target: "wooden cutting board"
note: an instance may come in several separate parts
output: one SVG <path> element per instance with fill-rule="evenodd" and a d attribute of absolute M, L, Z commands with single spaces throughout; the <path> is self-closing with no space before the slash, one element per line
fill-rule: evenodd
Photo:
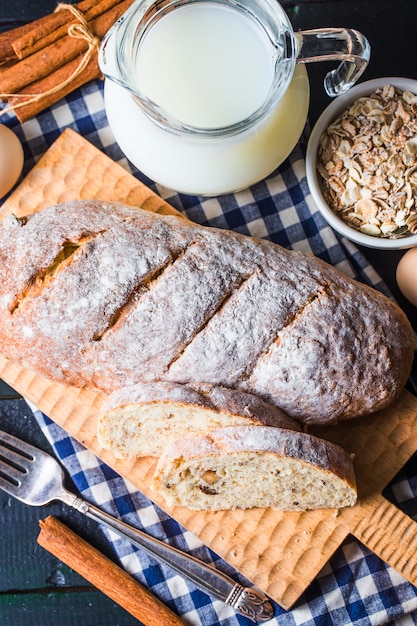
<path fill-rule="evenodd" d="M 384 498 L 380 493 L 415 451 L 417 438 L 417 399 L 406 391 L 387 409 L 372 416 L 326 429 L 321 429 L 316 433 L 342 445 L 355 456 L 354 464 L 358 482 L 359 500 L 356 506 L 341 510 L 325 510 L 309 512 L 281 512 L 270 509 L 218 512 L 194 512 L 178 507 L 170 509 L 148 489 L 155 462 L 148 457 L 134 462 L 117 460 L 109 452 L 100 449 L 95 435 L 98 411 L 104 397 L 100 394 L 53 383 L 5 359 L 0 359 L 0 377 L 24 396 L 105 462 L 163 508 L 175 519 L 285 608 L 291 607 L 319 572 L 348 534 L 352 534 L 412 583 L 417 585 L 417 524 Z M 39 210 L 52 204 L 74 199 L 98 198 L 108 201 L 122 201 L 153 211 L 176 214 L 173 208 L 72 130 L 66 130 L 58 139 L 4 204 L 2 216 L 12 212 L 20 216 Z"/>

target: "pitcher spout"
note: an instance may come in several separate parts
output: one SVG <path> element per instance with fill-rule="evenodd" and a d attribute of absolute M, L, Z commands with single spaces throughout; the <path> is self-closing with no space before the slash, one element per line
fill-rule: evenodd
<path fill-rule="evenodd" d="M 99 50 L 98 59 L 99 68 L 104 77 L 129 90 L 133 91 L 127 80 L 124 77 L 119 63 L 118 46 L 118 34 L 126 18 L 126 12 L 118 19 L 106 34 L 103 39 Z"/>

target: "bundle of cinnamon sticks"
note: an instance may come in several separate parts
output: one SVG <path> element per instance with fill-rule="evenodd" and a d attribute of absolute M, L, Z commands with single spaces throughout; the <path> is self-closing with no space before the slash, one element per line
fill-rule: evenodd
<path fill-rule="evenodd" d="M 0 100 L 7 105 L 7 110 L 13 110 L 20 122 L 26 121 L 85 83 L 101 76 L 98 64 L 98 48 L 100 41 L 113 24 L 132 4 L 134 0 L 82 0 L 73 6 L 76 11 L 64 4 L 58 5 L 56 11 L 28 24 L 0 34 Z M 80 18 L 85 25 L 88 36 L 75 35 L 74 26 L 80 24 Z"/>

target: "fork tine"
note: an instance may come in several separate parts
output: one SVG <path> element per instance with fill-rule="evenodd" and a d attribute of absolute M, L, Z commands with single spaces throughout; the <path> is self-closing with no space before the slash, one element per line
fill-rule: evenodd
<path fill-rule="evenodd" d="M 17 453 L 21 453 L 31 458 L 33 458 L 39 450 L 35 447 L 28 443 L 4 431 L 0 430 L 0 442 L 7 446 L 11 446 Z"/>
<path fill-rule="evenodd" d="M 0 430 L 0 487 L 10 495 L 16 496 L 22 481 L 25 477 L 33 464 L 35 457 L 36 448 L 3 431 Z"/>
<path fill-rule="evenodd" d="M 29 505 L 38 506 L 48 504 L 54 500 L 73 501 L 75 496 L 65 489 L 63 482 L 64 478 L 64 472 L 57 460 L 49 454 L 38 448 L 0 430 L 0 489 Z"/>
<path fill-rule="evenodd" d="M 34 455 L 29 453 L 29 445 L 12 436 L 0 430 L 0 474 L 4 480 L 10 480 L 10 488 L 17 489 L 25 475 L 28 471 L 33 463 Z"/>
<path fill-rule="evenodd" d="M 5 461 L 1 457 L 1 450 L 0 453 L 0 476 L 4 478 L 4 479 L 8 479 L 12 482 L 20 484 L 22 478 L 24 478 L 26 471 L 24 468 L 17 468 Z M 15 485 L 17 489 L 18 485 Z"/>
<path fill-rule="evenodd" d="M 11 483 L 2 477 L 0 475 L 0 488 L 9 495 L 16 497 L 16 487 Z"/>
<path fill-rule="evenodd" d="M 27 469 L 33 461 L 34 457 L 28 458 L 28 456 L 20 454 L 14 450 L 8 447 L 4 446 L 0 439 L 0 460 L 4 460 L 6 463 L 10 463 L 19 467 L 23 469 Z"/>

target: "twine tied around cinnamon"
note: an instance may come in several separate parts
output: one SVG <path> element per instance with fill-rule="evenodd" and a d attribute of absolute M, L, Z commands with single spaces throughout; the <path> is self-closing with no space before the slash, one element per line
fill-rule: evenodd
<path fill-rule="evenodd" d="M 57 85 L 46 91 L 36 94 L 27 94 L 23 93 L 11 94 L 0 94 L 0 98 L 28 98 L 23 102 L 17 103 L 0 110 L 0 116 L 16 109 L 38 101 L 63 89 L 82 73 L 87 66 L 94 52 L 99 50 L 101 41 L 90 30 L 82 12 L 73 5 L 65 3 L 59 3 L 54 11 L 68 10 L 77 18 L 78 22 L 68 26 L 68 35 L 73 38 L 82 39 L 88 43 L 88 48 L 81 59 L 79 64 L 69 77 Z"/>

